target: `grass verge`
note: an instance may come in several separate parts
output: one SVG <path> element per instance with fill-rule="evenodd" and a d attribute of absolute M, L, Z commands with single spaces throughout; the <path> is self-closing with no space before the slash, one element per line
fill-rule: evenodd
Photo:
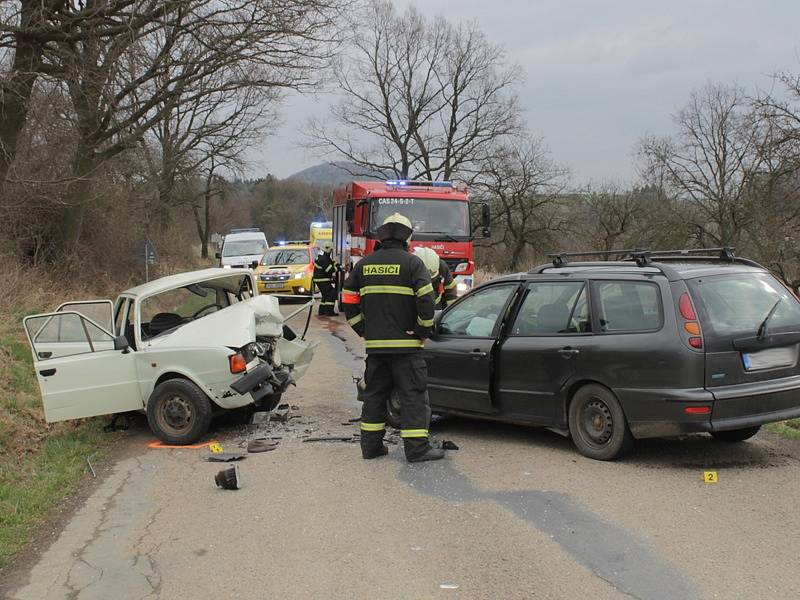
<path fill-rule="evenodd" d="M 102 422 L 98 419 L 93 419 L 49 425 L 44 422 L 38 386 L 34 373 L 30 348 L 21 327 L 22 313 L 1 313 L 0 318 L 0 567 L 6 565 L 23 547 L 35 530 L 58 504 L 72 492 L 88 474 L 87 457 L 94 462 L 102 456 L 108 437 L 102 433 Z"/>
<path fill-rule="evenodd" d="M 790 439 L 800 440 L 800 419 L 793 420 L 767 424 L 765 429 Z"/>

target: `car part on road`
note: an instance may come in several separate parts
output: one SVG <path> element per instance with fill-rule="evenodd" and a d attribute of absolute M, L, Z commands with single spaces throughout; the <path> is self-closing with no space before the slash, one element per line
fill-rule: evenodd
<path fill-rule="evenodd" d="M 219 471 L 216 475 L 214 479 L 217 486 L 223 489 L 235 490 L 241 488 L 241 478 L 238 464 L 233 467 Z"/>
<path fill-rule="evenodd" d="M 333 441 L 338 442 L 345 442 L 354 443 L 360 441 L 360 434 L 352 434 L 352 436 L 325 436 L 311 437 L 303 439 L 303 442 L 329 442 Z"/>
<path fill-rule="evenodd" d="M 148 401 L 146 410 L 149 425 L 158 438 L 166 444 L 185 445 L 194 442 L 207 432 L 212 418 L 211 404 L 205 393 L 196 385 L 189 380 L 176 378 L 165 381 L 156 386 Z"/>
<path fill-rule="evenodd" d="M 213 453 L 206 456 L 205 460 L 209 462 L 230 462 L 242 460 L 247 457 L 243 454 L 239 453 L 225 452 L 219 453 Z"/>
<path fill-rule="evenodd" d="M 459 446 L 453 442 L 449 440 L 432 440 L 431 444 L 433 448 L 438 448 L 444 450 L 459 450 Z"/>
<path fill-rule="evenodd" d="M 252 453 L 258 453 L 271 451 L 276 449 L 278 445 L 278 442 L 271 442 L 266 438 L 256 438 L 247 443 L 247 452 Z"/>
<path fill-rule="evenodd" d="M 612 460 L 622 455 L 632 445 L 633 439 L 620 404 L 612 392 L 600 385 L 592 384 L 581 387 L 574 395 L 569 406 L 569 429 L 575 446 L 585 456 L 599 460 Z"/>
<path fill-rule="evenodd" d="M 718 431 L 709 432 L 715 440 L 725 442 L 732 443 L 741 442 L 751 438 L 759 432 L 761 425 L 739 429 Z"/>

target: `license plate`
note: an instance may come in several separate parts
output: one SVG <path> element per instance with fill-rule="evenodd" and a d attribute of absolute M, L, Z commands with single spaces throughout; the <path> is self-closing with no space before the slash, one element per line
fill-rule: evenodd
<path fill-rule="evenodd" d="M 265 283 L 263 284 L 266 289 L 279 289 L 284 287 L 284 283 Z"/>
<path fill-rule="evenodd" d="M 767 369 L 793 366 L 796 362 L 797 358 L 797 346 L 790 346 L 788 347 L 771 348 L 751 353 L 742 353 L 742 361 L 746 371 L 753 371 Z"/>

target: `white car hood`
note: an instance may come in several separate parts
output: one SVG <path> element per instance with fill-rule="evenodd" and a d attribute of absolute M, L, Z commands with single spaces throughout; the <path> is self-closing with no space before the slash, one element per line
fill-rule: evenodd
<path fill-rule="evenodd" d="M 155 338 L 151 342 L 151 346 L 165 347 L 224 346 L 239 348 L 256 340 L 256 335 L 276 337 L 282 336 L 284 318 L 279 309 L 278 299 L 271 296 L 264 295 L 252 298 L 217 311 L 190 323 L 183 325 L 174 331 Z"/>

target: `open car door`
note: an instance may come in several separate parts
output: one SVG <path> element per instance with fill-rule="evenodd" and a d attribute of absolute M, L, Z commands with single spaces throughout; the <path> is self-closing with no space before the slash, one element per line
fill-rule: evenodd
<path fill-rule="evenodd" d="M 45 419 L 50 422 L 143 409 L 143 404 L 136 374 L 135 353 L 130 351 L 122 338 L 116 338 L 107 330 L 81 312 L 61 309 L 59 312 L 29 316 L 24 319 L 24 325 L 33 353 L 34 366 L 42 395 Z M 104 322 L 111 323 L 111 304 L 107 303 L 108 317 L 103 316 Z"/>

